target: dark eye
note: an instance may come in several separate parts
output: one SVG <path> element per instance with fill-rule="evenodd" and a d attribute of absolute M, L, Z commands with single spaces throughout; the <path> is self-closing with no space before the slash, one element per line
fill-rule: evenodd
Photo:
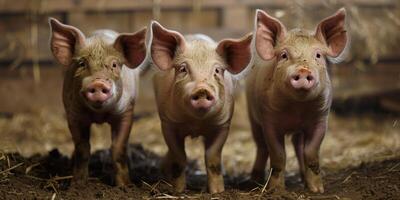
<path fill-rule="evenodd" d="M 216 65 L 215 72 L 215 74 L 223 75 L 224 71 L 224 68 L 220 65 Z"/>
<path fill-rule="evenodd" d="M 317 58 L 321 58 L 321 54 L 319 53 L 317 53 L 316 56 Z"/>
<path fill-rule="evenodd" d="M 85 67 L 86 66 L 86 62 L 84 60 L 80 60 L 78 63 L 79 67 Z"/>
<path fill-rule="evenodd" d="M 187 71 L 187 64 L 186 63 L 182 63 L 180 66 L 179 71 L 179 73 L 186 73 Z"/>
<path fill-rule="evenodd" d="M 282 60 L 283 59 L 285 60 L 288 59 L 288 56 L 286 51 L 283 51 L 280 56 Z"/>
<path fill-rule="evenodd" d="M 116 68 L 118 65 L 117 61 L 112 61 L 112 65 L 111 63 L 112 68 Z"/>

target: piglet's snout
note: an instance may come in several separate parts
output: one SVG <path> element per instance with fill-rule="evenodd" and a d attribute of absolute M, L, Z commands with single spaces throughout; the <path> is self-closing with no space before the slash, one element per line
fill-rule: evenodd
<path fill-rule="evenodd" d="M 101 80 L 95 80 L 87 86 L 85 93 L 86 98 L 90 101 L 96 103 L 103 103 L 109 99 L 111 98 L 112 94 L 111 88 L 111 84 Z"/>
<path fill-rule="evenodd" d="M 215 98 L 209 90 L 210 89 L 204 88 L 197 88 L 190 97 L 190 102 L 193 108 L 197 109 L 198 110 L 202 110 L 206 111 L 210 109 L 214 104 L 215 106 Z"/>
<path fill-rule="evenodd" d="M 296 70 L 296 71 L 290 78 L 290 83 L 293 88 L 298 89 L 306 89 L 306 90 L 310 89 L 314 86 L 316 82 L 315 77 L 308 67 L 300 67 L 300 68 Z"/>

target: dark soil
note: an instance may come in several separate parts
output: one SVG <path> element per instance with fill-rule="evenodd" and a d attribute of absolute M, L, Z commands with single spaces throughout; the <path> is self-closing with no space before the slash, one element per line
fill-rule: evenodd
<path fill-rule="evenodd" d="M 265 199 L 394 199 L 400 199 L 400 158 L 379 162 L 364 164 L 356 168 L 341 170 L 336 172 L 324 170 L 325 194 L 313 194 L 306 191 L 298 175 L 286 177 L 287 191 L 262 192 L 262 185 L 257 185 L 249 181 L 246 174 L 233 177 L 226 174 L 225 178 L 227 191 L 217 195 L 211 195 L 206 192 L 206 175 L 199 173 L 196 161 L 190 161 L 187 169 L 188 179 L 188 190 L 183 194 L 175 194 L 169 184 L 165 182 L 158 167 L 161 159 L 158 155 L 145 150 L 139 145 L 130 145 L 128 149 L 129 155 L 129 166 L 131 174 L 132 185 L 124 187 L 111 186 L 111 176 L 112 172 L 109 150 L 96 151 L 92 156 L 90 163 L 90 178 L 88 184 L 84 187 L 78 188 L 69 186 L 70 176 L 70 159 L 62 155 L 56 150 L 51 151 L 47 156 L 33 156 L 26 159 L 18 154 L 0 154 L 0 199 L 124 199 L 147 199 L 184 198 L 207 199 L 213 198 L 226 199 L 255 199 L 261 197 Z"/>

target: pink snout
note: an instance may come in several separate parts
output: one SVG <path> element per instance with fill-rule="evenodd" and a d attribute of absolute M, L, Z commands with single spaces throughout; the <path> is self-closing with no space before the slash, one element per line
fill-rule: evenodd
<path fill-rule="evenodd" d="M 197 90 L 191 95 L 190 100 L 190 102 L 193 108 L 197 109 L 195 110 L 199 110 L 208 111 L 214 104 L 215 106 L 215 98 L 211 93 L 210 91 L 204 88 L 202 88 Z"/>
<path fill-rule="evenodd" d="M 85 97 L 91 102 L 96 103 L 103 103 L 109 99 L 110 99 L 112 95 L 111 88 L 111 84 L 108 83 L 100 80 L 95 80 L 87 86 L 86 90 L 84 93 Z"/>
<path fill-rule="evenodd" d="M 316 82 L 315 78 L 310 70 L 306 67 L 301 67 L 299 70 L 290 77 L 290 83 L 294 89 L 304 89 L 308 90 L 312 88 L 315 84 Z"/>

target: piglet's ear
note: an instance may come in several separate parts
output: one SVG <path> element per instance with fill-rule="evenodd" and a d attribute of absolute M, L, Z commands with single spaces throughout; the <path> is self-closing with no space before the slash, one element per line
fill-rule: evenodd
<path fill-rule="evenodd" d="M 315 35 L 316 38 L 327 45 L 328 49 L 327 55 L 331 57 L 335 58 L 339 57 L 344 50 L 346 46 L 348 37 L 347 32 L 345 28 L 345 24 L 346 10 L 343 8 L 341 8 L 333 15 L 321 21 L 317 27 Z"/>
<path fill-rule="evenodd" d="M 172 68 L 172 62 L 177 51 L 184 51 L 185 47 L 185 41 L 183 36 L 179 32 L 169 30 L 163 27 L 156 21 L 151 21 L 151 34 L 152 38 L 151 39 L 150 50 L 152 59 L 154 63 L 159 69 L 163 70 L 167 70 Z"/>
<path fill-rule="evenodd" d="M 146 56 L 146 46 L 145 42 L 146 38 L 146 28 L 143 28 L 143 29 L 131 34 L 120 34 L 115 41 L 114 46 L 114 48 L 123 53 L 124 56 L 127 62 L 126 65 L 131 68 L 135 68 L 139 66 L 145 60 Z"/>
<path fill-rule="evenodd" d="M 286 33 L 286 29 L 284 25 L 277 19 L 269 15 L 265 12 L 261 10 L 257 10 L 256 14 L 255 25 L 255 44 L 256 50 L 260 57 L 265 60 L 271 60 L 275 55 L 274 47 L 276 46 L 277 42 L 284 39 Z"/>
<path fill-rule="evenodd" d="M 235 40 L 231 39 L 226 39 L 221 41 L 218 45 L 216 50 L 219 55 L 223 57 L 228 66 L 227 69 L 230 73 L 237 74 L 244 70 L 251 60 L 251 49 L 250 47 L 252 38 L 252 34 L 248 34 L 248 35 L 240 39 Z"/>
<path fill-rule="evenodd" d="M 72 26 L 66 25 L 53 18 L 49 18 L 49 23 L 51 31 L 50 42 L 50 47 L 53 55 L 57 60 L 60 64 L 67 66 L 71 64 L 76 45 L 83 46 L 85 42 L 85 37 L 83 33 L 78 29 Z"/>

